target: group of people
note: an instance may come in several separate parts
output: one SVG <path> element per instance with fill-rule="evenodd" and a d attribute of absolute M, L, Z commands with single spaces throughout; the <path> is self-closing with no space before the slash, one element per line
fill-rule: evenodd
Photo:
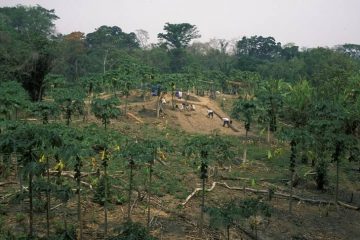
<path fill-rule="evenodd" d="M 185 110 L 188 111 L 195 111 L 196 109 L 194 104 L 182 103 L 180 104 L 175 106 L 175 108 L 179 109 L 181 111 Z"/>
<path fill-rule="evenodd" d="M 222 117 L 223 123 L 223 127 L 228 126 L 226 127 L 230 127 L 230 124 L 232 124 L 232 120 L 231 120 L 228 118 L 224 117 L 223 119 Z M 207 117 L 209 118 L 213 118 L 214 114 L 214 111 L 212 109 L 208 109 L 207 112 Z"/>

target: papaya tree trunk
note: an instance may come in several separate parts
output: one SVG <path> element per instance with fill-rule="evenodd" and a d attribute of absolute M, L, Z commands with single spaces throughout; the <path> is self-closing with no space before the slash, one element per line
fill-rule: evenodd
<path fill-rule="evenodd" d="M 128 217 L 127 215 L 128 221 L 131 221 L 131 198 L 132 190 L 133 174 L 133 163 L 131 159 L 130 163 L 130 167 L 129 182 L 128 200 L 129 201 L 128 206 Z"/>
<path fill-rule="evenodd" d="M 32 185 L 33 179 L 33 174 L 31 171 L 29 174 L 29 237 L 32 238 L 33 236 L 33 183 Z"/>
<path fill-rule="evenodd" d="M 295 168 L 296 154 L 296 144 L 294 140 L 292 140 L 290 144 L 291 146 L 290 164 L 289 168 L 290 174 L 290 188 L 289 205 L 289 211 L 291 214 L 292 210 L 292 206 L 293 190 L 293 184 Z"/>
<path fill-rule="evenodd" d="M 226 229 L 227 227 L 227 240 L 230 240 L 230 225 L 227 225 Z"/>
<path fill-rule="evenodd" d="M 340 154 L 336 154 L 335 158 L 336 164 L 336 182 L 335 197 L 335 204 L 337 207 L 337 211 L 338 209 L 338 203 L 339 187 L 339 157 L 338 155 Z"/>
<path fill-rule="evenodd" d="M 203 234 L 203 225 L 204 211 L 205 195 L 205 178 L 202 178 L 202 190 L 201 207 L 200 217 L 199 232 L 201 238 Z"/>
<path fill-rule="evenodd" d="M 248 131 L 246 128 L 245 146 L 244 145 L 243 159 L 243 163 L 246 163 L 247 159 L 247 150 L 248 136 Z"/>
<path fill-rule="evenodd" d="M 65 201 L 63 208 L 64 223 L 64 227 L 66 233 L 67 231 L 67 204 Z"/>
<path fill-rule="evenodd" d="M 104 196 L 105 194 L 104 207 L 104 218 L 105 236 L 103 237 L 106 237 L 108 232 L 108 208 L 107 204 L 108 194 L 108 190 L 107 167 L 108 166 L 104 165 L 104 181 L 105 185 L 104 189 L 105 191 Z"/>
<path fill-rule="evenodd" d="M 106 70 L 106 65 L 108 53 L 108 49 L 107 51 L 106 49 L 105 54 L 103 61 L 103 73 L 105 76 Z"/>
<path fill-rule="evenodd" d="M 289 204 L 289 212 L 292 213 L 292 206 L 293 190 L 293 182 L 294 174 L 291 170 L 290 179 L 290 189 Z"/>
<path fill-rule="evenodd" d="M 152 165 L 150 162 L 149 167 L 149 176 L 148 191 L 147 208 L 148 208 L 147 211 L 147 225 L 149 229 L 150 227 L 150 202 L 151 194 L 152 178 Z"/>
<path fill-rule="evenodd" d="M 81 182 L 80 175 L 77 180 L 77 211 L 78 216 L 79 230 L 79 235 L 80 233 L 79 239 L 82 240 L 83 232 L 82 222 L 81 205 L 81 198 L 80 189 L 81 185 L 80 187 Z"/>
<path fill-rule="evenodd" d="M 47 227 L 46 225 L 47 231 L 47 239 L 49 239 L 50 233 L 50 222 L 49 218 L 50 210 L 50 182 L 49 165 L 49 160 L 47 156 L 46 158 L 46 162 L 47 170 L 46 175 L 47 173 L 47 183 L 46 200 L 46 219 Z"/>

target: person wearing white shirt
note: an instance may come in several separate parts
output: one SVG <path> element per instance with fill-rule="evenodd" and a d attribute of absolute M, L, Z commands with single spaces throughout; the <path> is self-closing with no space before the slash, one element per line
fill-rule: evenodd
<path fill-rule="evenodd" d="M 226 124 L 229 129 L 230 125 L 231 123 L 232 125 L 232 120 L 229 120 L 231 119 L 224 117 L 226 118 L 222 118 L 223 120 L 223 126 L 224 128 Z"/>

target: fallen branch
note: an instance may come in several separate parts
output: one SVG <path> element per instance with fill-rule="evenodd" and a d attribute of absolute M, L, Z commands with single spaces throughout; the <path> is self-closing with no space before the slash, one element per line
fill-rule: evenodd
<path fill-rule="evenodd" d="M 13 184 L 17 184 L 19 183 L 14 181 L 11 181 L 7 182 L 0 182 L 0 186 L 3 186 Z"/>
<path fill-rule="evenodd" d="M 51 211 L 54 210 L 59 207 L 63 205 L 63 203 L 61 203 L 55 206 L 50 209 Z"/>
<path fill-rule="evenodd" d="M 338 201 L 338 203 L 339 205 L 344 207 L 347 208 L 355 210 L 360 210 L 360 207 L 350 205 L 340 201 Z"/>
<path fill-rule="evenodd" d="M 233 180 L 250 181 L 254 180 L 259 181 L 277 181 L 286 182 L 290 180 L 288 179 L 278 179 L 262 178 L 258 179 L 248 178 L 236 177 L 232 177 L 220 176 L 220 179 L 223 180 Z"/>
<path fill-rule="evenodd" d="M 183 203 L 180 204 L 183 206 L 185 206 L 187 203 L 197 192 L 202 190 L 202 188 L 195 188 L 195 190 L 187 197 Z M 205 189 L 205 191 L 209 192 L 213 190 L 217 183 L 218 182 L 213 182 L 212 186 L 209 189 Z"/>
<path fill-rule="evenodd" d="M 160 159 L 158 158 L 157 157 L 156 161 L 159 161 L 162 165 L 167 166 L 167 163 L 166 163 Z"/>
<path fill-rule="evenodd" d="M 129 112 L 127 112 L 127 115 L 134 119 L 140 123 L 144 123 L 141 119 L 137 117 L 133 114 Z"/>
<path fill-rule="evenodd" d="M 63 176 L 74 179 L 74 175 L 69 172 L 61 172 L 61 176 Z M 80 183 L 85 186 L 90 187 L 88 188 L 93 189 L 92 185 L 86 182 L 82 181 Z M 50 171 L 50 174 L 54 175 L 54 173 L 59 173 L 56 171 Z"/>
<path fill-rule="evenodd" d="M 269 190 L 260 190 L 251 188 L 237 187 L 232 187 L 227 184 L 228 183 L 222 182 L 213 182 L 211 188 L 207 189 L 204 190 L 210 192 L 211 191 L 216 187 L 214 186 L 219 185 L 231 190 L 237 190 L 250 192 L 258 194 L 269 194 Z M 319 199 L 314 199 L 306 198 L 296 195 L 292 195 L 292 199 L 296 200 L 313 204 L 334 204 L 334 201 L 331 201 Z M 360 206 L 353 206 L 340 201 L 337 201 L 339 205 L 349 209 L 356 210 L 360 210 Z M 199 191 L 201 191 L 201 188 L 196 188 L 185 200 L 182 204 L 184 207 L 190 199 Z M 290 194 L 279 192 L 274 192 L 272 196 L 276 196 L 286 198 L 290 198 Z"/>
<path fill-rule="evenodd" d="M 95 176 L 99 174 L 96 170 L 95 172 L 83 172 L 81 173 L 81 177 L 86 177 L 90 175 L 90 176 L 94 176 L 95 174 Z M 62 176 L 71 175 L 72 175 L 73 171 L 62 171 L 61 174 Z M 57 171 L 55 171 L 51 170 L 49 171 L 50 175 L 55 175 L 59 172 Z"/>

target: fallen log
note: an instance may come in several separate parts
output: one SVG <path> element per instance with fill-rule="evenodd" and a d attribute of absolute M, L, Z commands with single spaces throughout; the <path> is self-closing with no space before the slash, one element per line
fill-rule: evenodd
<path fill-rule="evenodd" d="M 133 114 L 129 112 L 126 114 L 140 123 L 144 123 L 142 119 L 141 121 L 141 119 L 137 117 Z"/>
<path fill-rule="evenodd" d="M 254 180 L 259 181 L 275 181 L 286 182 L 290 180 L 288 179 L 278 179 L 264 178 L 256 179 L 250 178 L 234 177 L 230 177 L 222 176 L 221 174 L 220 179 L 223 180 L 231 180 L 250 181 Z"/>
<path fill-rule="evenodd" d="M 74 179 L 74 175 L 68 172 L 61 172 L 61 176 L 63 176 Z M 80 183 L 85 186 L 90 188 L 91 190 L 93 189 L 92 185 L 86 182 L 82 181 Z M 56 171 L 50 171 L 50 174 L 54 175 L 54 173 L 59 173 Z"/>
<path fill-rule="evenodd" d="M 207 189 L 204 190 L 208 192 L 209 192 L 213 190 L 217 184 L 231 190 L 237 190 L 250 192 L 258 194 L 269 194 L 269 190 L 260 190 L 251 188 L 243 187 L 233 187 L 229 186 L 226 182 L 213 182 L 211 188 Z M 315 204 L 328 204 L 332 205 L 336 203 L 333 201 L 326 200 L 320 199 L 312 199 L 303 197 L 296 195 L 292 195 L 292 199 L 308 203 Z M 358 211 L 360 210 L 360 206 L 353 206 L 340 201 L 336 202 L 341 206 L 345 207 L 346 208 Z M 195 188 L 195 189 L 185 200 L 182 204 L 180 205 L 185 206 L 188 202 L 197 192 L 203 190 L 200 188 Z M 273 196 L 282 197 L 287 199 L 290 198 L 290 194 L 285 193 L 281 192 L 275 192 L 274 191 Z"/>
<path fill-rule="evenodd" d="M 13 184 L 17 184 L 19 183 L 14 181 L 11 181 L 7 182 L 0 182 L 0 186 L 10 185 Z"/>
<path fill-rule="evenodd" d="M 94 176 L 98 175 L 100 173 L 96 171 L 93 172 L 83 172 L 81 173 L 81 177 Z M 73 171 L 62 171 L 61 174 L 62 176 L 69 175 L 69 174 L 72 175 Z M 51 170 L 49 171 L 50 175 L 55 175 L 59 172 L 57 171 L 55 171 Z M 66 175 L 63 175 L 64 174 Z"/>
<path fill-rule="evenodd" d="M 197 192 L 202 190 L 202 188 L 195 188 L 195 190 L 187 197 L 183 203 L 180 204 L 183 206 L 185 206 L 187 203 Z M 213 183 L 211 187 L 212 188 L 206 189 L 204 190 L 208 192 L 209 192 L 213 190 L 217 183 L 218 182 L 213 182 Z"/>

